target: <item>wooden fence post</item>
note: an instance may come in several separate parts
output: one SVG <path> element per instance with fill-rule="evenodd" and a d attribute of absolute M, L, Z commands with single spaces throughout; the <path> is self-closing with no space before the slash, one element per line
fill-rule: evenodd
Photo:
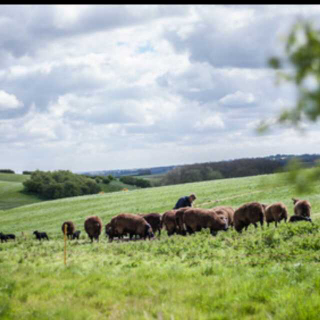
<path fill-rule="evenodd" d="M 64 263 L 66 266 L 67 260 L 67 224 L 65 224 L 64 231 Z"/>

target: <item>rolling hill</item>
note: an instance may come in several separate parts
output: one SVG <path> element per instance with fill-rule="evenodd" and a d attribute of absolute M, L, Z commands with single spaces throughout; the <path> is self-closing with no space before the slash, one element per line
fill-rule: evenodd
<path fill-rule="evenodd" d="M 13 174 L 8 174 L 0 173 L 0 210 L 6 210 L 25 205 L 34 203 L 41 202 L 41 199 L 34 195 L 27 194 L 23 192 L 24 187 L 21 183 L 30 177 L 27 175 Z"/>
<path fill-rule="evenodd" d="M 243 203 L 256 200 L 267 204 L 282 200 L 288 207 L 289 211 L 293 213 L 293 206 L 291 198 L 296 195 L 293 187 L 277 182 L 278 186 L 265 181 L 273 181 L 280 174 L 241 178 L 237 178 L 184 184 L 180 185 L 131 190 L 127 192 L 117 192 L 61 199 L 41 202 L 19 207 L 0 214 L 0 222 L 6 232 L 30 231 L 37 228 L 59 233 L 61 222 L 72 218 L 81 229 L 85 217 L 91 215 L 99 215 L 106 224 L 115 215 L 122 212 L 140 213 L 157 212 L 162 213 L 172 208 L 179 197 L 193 192 L 197 194 L 197 199 L 195 206 L 206 208 L 214 206 L 218 203 L 222 205 L 230 205 L 236 208 Z M 313 205 L 313 212 L 320 212 L 320 196 L 315 194 L 308 196 Z M 13 202 L 12 198 L 7 200 Z"/>
<path fill-rule="evenodd" d="M 281 175 L 272 175 L 211 181 L 70 198 L 31 204 L 0 212 L 0 232 L 16 233 L 17 240 L 0 244 L 0 275 L 0 319 L 95 319 L 245 319 L 318 319 L 320 300 L 319 252 L 320 248 L 320 195 L 316 193 L 303 196 L 311 202 L 313 223 L 281 224 L 277 229 L 273 226 L 256 229 L 252 226 L 241 234 L 231 229 L 212 238 L 207 229 L 187 237 L 177 235 L 169 237 L 163 232 L 160 238 L 144 241 L 120 241 L 108 242 L 103 232 L 99 242 L 90 243 L 87 236 L 83 231 L 83 224 L 86 216 L 99 215 L 105 224 L 114 216 L 121 212 L 143 213 L 150 212 L 164 212 L 172 208 L 179 197 L 193 192 L 198 195 L 194 206 L 208 208 L 218 205 L 231 205 L 234 209 L 246 202 L 257 201 L 267 204 L 282 200 L 287 206 L 291 216 L 293 212 L 292 197 L 297 196 L 292 186 L 286 184 Z M 80 240 L 67 241 L 67 266 L 64 265 L 64 244 L 61 229 L 62 222 L 71 219 L 82 232 Z M 33 230 L 46 231 L 51 241 L 37 242 L 32 234 Z"/>

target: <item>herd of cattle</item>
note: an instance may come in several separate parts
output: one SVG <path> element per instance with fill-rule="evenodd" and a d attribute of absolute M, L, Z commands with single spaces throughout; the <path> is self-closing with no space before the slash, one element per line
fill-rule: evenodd
<path fill-rule="evenodd" d="M 150 239 L 154 237 L 156 232 L 161 236 L 161 229 L 165 228 L 169 236 L 176 234 L 185 235 L 194 233 L 200 231 L 205 228 L 209 228 L 212 235 L 216 235 L 218 231 L 226 231 L 230 227 L 234 228 L 237 232 L 241 233 L 243 229 L 247 230 L 248 226 L 252 224 L 257 228 L 259 223 L 262 227 L 265 221 L 268 225 L 275 221 L 275 226 L 283 220 L 291 222 L 302 221 L 312 222 L 311 217 L 311 205 L 309 201 L 305 200 L 301 200 L 293 198 L 294 208 L 294 215 L 289 218 L 286 206 L 281 202 L 267 205 L 257 202 L 252 202 L 244 204 L 235 210 L 229 206 L 220 206 L 209 209 L 204 209 L 188 207 L 167 211 L 162 215 L 158 213 L 142 214 L 135 214 L 123 213 L 113 217 L 109 223 L 105 225 L 105 233 L 111 242 L 114 238 L 123 239 L 126 235 L 131 239 L 135 238 Z M 91 216 L 86 219 L 83 227 L 93 243 L 94 239 L 98 241 L 103 228 L 103 224 L 101 218 L 97 216 Z M 75 224 L 71 221 L 67 221 L 62 224 L 62 232 L 70 239 L 79 239 L 80 231 L 76 231 Z M 48 235 L 44 232 L 33 231 L 36 239 L 40 240 L 45 239 L 49 240 Z M 15 239 L 15 235 L 0 233 L 0 237 L 1 243 L 10 239 Z"/>

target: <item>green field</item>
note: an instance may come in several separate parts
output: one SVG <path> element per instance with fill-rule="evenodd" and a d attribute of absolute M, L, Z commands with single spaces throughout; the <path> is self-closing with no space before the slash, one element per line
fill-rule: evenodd
<path fill-rule="evenodd" d="M 266 204 L 281 201 L 287 205 L 290 215 L 294 212 L 291 197 L 297 197 L 292 187 L 276 179 L 277 175 L 270 175 L 195 183 L 71 198 L 32 204 L 0 212 L 0 231 L 17 234 L 17 242 L 0 243 L 0 319 L 210 319 L 319 319 L 320 295 L 320 235 L 320 195 L 314 193 L 302 197 L 311 201 L 314 223 L 281 224 L 279 228 L 265 226 L 263 230 L 252 227 L 239 236 L 233 229 L 213 237 L 206 230 L 191 236 L 167 236 L 164 231 L 160 239 L 148 241 L 117 242 L 109 243 L 103 234 L 99 243 L 91 244 L 83 230 L 84 219 L 90 215 L 99 215 L 105 224 L 114 216 L 122 212 L 140 213 L 155 212 L 162 213 L 172 208 L 179 197 L 194 192 L 198 196 L 194 206 L 208 208 L 218 205 L 230 205 L 235 208 L 246 202 L 259 201 Z M 68 242 L 67 267 L 63 263 L 63 236 L 60 228 L 63 222 L 71 219 L 82 232 L 80 240 Z M 47 242 L 38 243 L 32 235 L 33 230 L 46 231 L 51 239 Z M 275 183 L 264 183 L 267 179 Z"/>
<path fill-rule="evenodd" d="M 0 173 L 0 210 L 6 210 L 17 207 L 25 205 L 40 202 L 42 201 L 36 196 L 24 193 L 23 190 L 24 188 L 22 182 L 29 178 L 29 175 L 13 174 L 8 174 Z"/>
<path fill-rule="evenodd" d="M 24 192 L 23 181 L 29 179 L 30 175 L 14 174 L 10 174 L 0 173 L 0 210 L 6 210 L 14 208 L 23 206 L 28 204 L 37 203 L 44 201 L 44 200 L 33 194 L 28 194 Z M 123 189 L 134 190 L 138 187 L 125 184 L 118 180 L 113 180 L 108 184 L 100 183 L 101 191 L 107 193 L 120 191 Z"/>
<path fill-rule="evenodd" d="M 166 174 L 153 174 L 153 175 L 137 176 L 135 177 L 145 179 L 150 181 L 151 185 L 155 185 L 160 182 L 165 175 Z"/>
<path fill-rule="evenodd" d="M 117 179 L 115 179 L 108 184 L 100 183 L 99 186 L 100 186 L 102 191 L 105 192 L 113 192 L 122 191 L 123 189 L 134 190 L 138 188 L 138 187 L 132 185 L 128 185 L 123 183 Z"/>

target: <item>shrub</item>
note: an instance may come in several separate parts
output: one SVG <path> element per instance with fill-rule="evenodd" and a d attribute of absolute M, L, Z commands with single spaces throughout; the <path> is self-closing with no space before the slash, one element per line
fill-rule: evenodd
<path fill-rule="evenodd" d="M 150 181 L 140 178 L 138 178 L 130 176 L 122 176 L 124 177 L 120 177 L 120 181 L 126 184 L 130 185 L 134 185 L 142 188 L 146 188 L 151 187 L 151 185 Z"/>
<path fill-rule="evenodd" d="M 108 184 L 112 181 L 108 178 L 110 177 L 104 177 L 102 181 L 104 184 Z"/>
<path fill-rule="evenodd" d="M 27 175 L 31 175 L 32 173 L 32 171 L 23 171 L 22 174 Z"/>
<path fill-rule="evenodd" d="M 40 196 L 46 199 L 54 199 L 77 196 L 88 194 L 95 194 L 101 191 L 101 189 L 97 183 L 93 180 L 84 176 L 75 174 L 69 171 L 62 170 L 51 172 L 45 172 L 37 170 L 33 172 L 32 171 L 30 179 L 23 182 L 26 191 L 29 192 L 36 193 Z"/>

